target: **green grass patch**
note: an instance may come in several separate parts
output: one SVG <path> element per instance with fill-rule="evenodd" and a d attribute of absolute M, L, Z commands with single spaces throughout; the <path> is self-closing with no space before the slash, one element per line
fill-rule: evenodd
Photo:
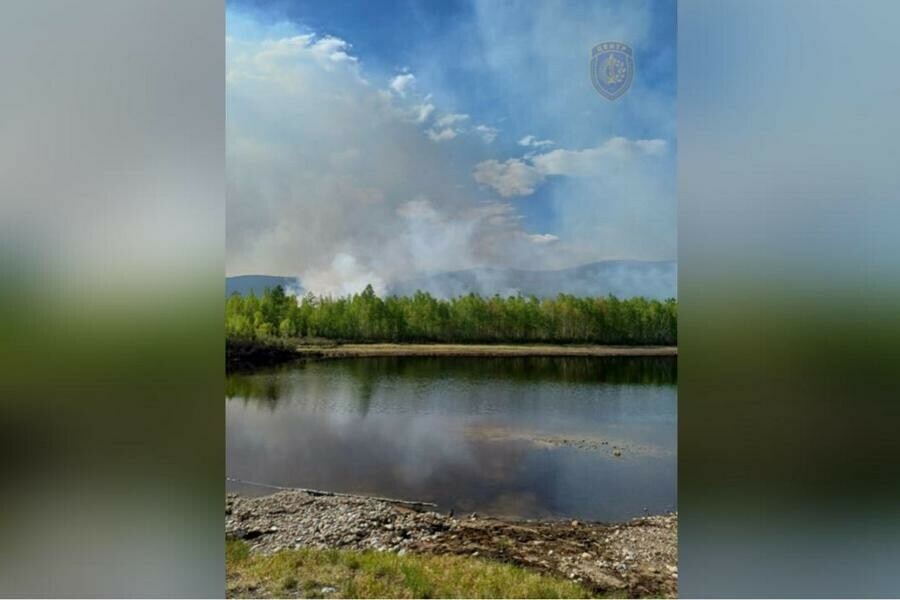
<path fill-rule="evenodd" d="M 541 574 L 510 565 L 478 558 L 454 556 L 403 555 L 371 551 L 316 550 L 312 549 L 286 550 L 270 555 L 251 555 L 246 542 L 228 539 L 226 545 L 227 597 L 387 598 L 588 598 L 592 595 L 583 587 L 571 581 Z"/>

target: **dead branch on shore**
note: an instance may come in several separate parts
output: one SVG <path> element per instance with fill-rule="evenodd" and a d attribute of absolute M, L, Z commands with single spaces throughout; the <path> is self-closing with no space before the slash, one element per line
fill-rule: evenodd
<path fill-rule="evenodd" d="M 420 507 L 437 508 L 437 504 L 429 502 L 406 500 L 357 494 L 335 492 L 305 488 L 280 486 L 269 484 L 244 480 L 226 476 L 226 481 L 277 490 L 284 491 L 297 491 L 306 493 L 313 496 L 327 496 L 357 498 L 372 500 L 413 507 Z"/>

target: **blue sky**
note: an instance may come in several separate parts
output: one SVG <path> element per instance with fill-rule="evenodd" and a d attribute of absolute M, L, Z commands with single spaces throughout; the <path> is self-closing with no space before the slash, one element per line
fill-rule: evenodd
<path fill-rule="evenodd" d="M 676 256 L 675 158 L 675 2 L 534 2 L 349 2 L 241 1 L 227 4 L 227 98 L 229 181 L 228 274 L 250 271 L 299 275 L 335 292 L 353 287 L 345 281 L 372 277 L 385 282 L 411 273 L 477 266 L 560 268 L 608 258 L 668 260 Z M 625 41 L 635 49 L 636 75 L 631 90 L 617 102 L 607 102 L 592 87 L 589 74 L 590 47 L 606 40 Z"/>

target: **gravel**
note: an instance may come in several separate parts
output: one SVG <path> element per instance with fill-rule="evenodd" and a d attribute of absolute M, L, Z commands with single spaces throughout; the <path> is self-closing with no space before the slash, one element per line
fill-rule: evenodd
<path fill-rule="evenodd" d="M 225 519 L 226 535 L 246 540 L 253 553 L 270 553 L 289 548 L 331 548 L 406 553 L 458 554 L 499 560 L 572 579 L 597 592 L 618 592 L 633 596 L 673 597 L 677 595 L 677 513 L 643 517 L 619 524 L 607 524 L 573 521 L 512 520 L 470 515 L 460 518 L 365 497 L 316 495 L 299 491 L 283 491 L 268 496 L 248 497 L 226 494 Z"/>

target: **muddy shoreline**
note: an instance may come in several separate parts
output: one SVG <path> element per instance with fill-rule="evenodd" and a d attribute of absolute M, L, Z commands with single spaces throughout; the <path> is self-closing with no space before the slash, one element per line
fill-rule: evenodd
<path fill-rule="evenodd" d="M 311 356 L 327 358 L 385 356 L 411 356 L 434 357 L 449 356 L 482 357 L 525 356 L 542 357 L 622 356 L 677 356 L 677 346 L 627 346 L 512 344 L 404 344 L 374 343 L 372 344 L 338 344 L 325 346 L 311 345 L 297 347 L 296 351 L 301 356 Z"/>
<path fill-rule="evenodd" d="M 530 357 L 648 357 L 677 356 L 677 346 L 619 346 L 595 345 L 508 344 L 374 343 L 367 344 L 330 342 L 314 343 L 264 342 L 226 339 L 226 367 L 228 371 L 241 371 L 271 366 L 302 359 L 322 359 L 368 357 Z"/>
<path fill-rule="evenodd" d="M 637 518 L 624 523 L 611 524 L 571 521 L 514 520 L 474 515 L 455 515 L 359 496 L 325 496 L 299 491 L 281 491 L 267 496 L 249 497 L 233 494 L 226 494 L 225 519 L 226 536 L 247 540 L 253 553 L 269 554 L 282 549 L 306 547 L 380 551 L 401 553 L 452 554 L 481 557 L 510 563 L 577 581 L 593 592 L 638 597 L 673 597 L 677 595 L 677 513 Z"/>

